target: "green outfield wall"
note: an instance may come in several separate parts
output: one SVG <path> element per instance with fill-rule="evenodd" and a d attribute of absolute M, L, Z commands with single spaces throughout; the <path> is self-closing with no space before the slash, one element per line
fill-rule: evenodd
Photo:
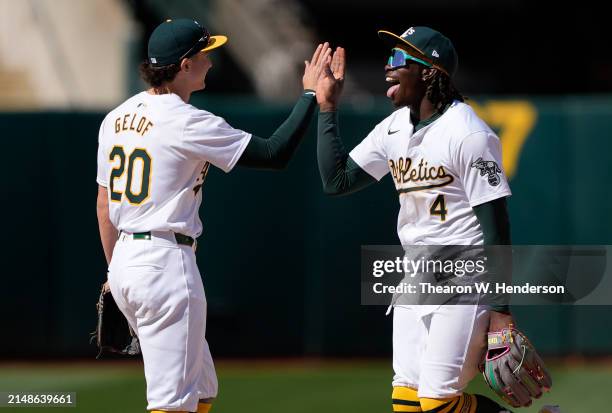
<path fill-rule="evenodd" d="M 323 196 L 316 163 L 315 121 L 290 166 L 283 172 L 260 171 L 238 168 L 229 174 L 212 169 L 204 185 L 201 213 L 205 231 L 200 240 L 198 258 L 209 302 L 208 338 L 215 356 L 277 356 L 300 355 L 345 356 L 388 356 L 391 349 L 391 319 L 382 307 L 361 307 L 359 275 L 360 246 L 366 244 L 397 244 L 396 227 L 397 197 L 390 178 L 349 197 L 334 198 Z M 2 214 L 4 225 L 1 238 L 3 273 L 0 288 L 0 358 L 95 355 L 87 335 L 95 326 L 95 302 L 106 268 L 98 235 L 95 209 L 97 132 L 103 113 L 5 113 L 0 115 L 3 145 Z M 514 244 L 612 244 L 612 97 L 570 97 L 550 99 L 474 99 L 473 105 L 501 136 L 504 151 L 504 166 L 510 175 L 513 195 L 509 200 Z M 562 307 L 516 307 L 517 320 L 544 353 L 598 355 L 612 353 L 612 309 L 608 307 Z M 291 108 L 265 105 L 249 99 L 209 99 L 199 96 L 194 103 L 226 118 L 232 125 L 264 136 L 273 132 Z M 348 148 L 353 147 L 392 110 L 385 101 L 370 103 L 366 110 L 347 105 L 340 115 L 341 133 Z"/>

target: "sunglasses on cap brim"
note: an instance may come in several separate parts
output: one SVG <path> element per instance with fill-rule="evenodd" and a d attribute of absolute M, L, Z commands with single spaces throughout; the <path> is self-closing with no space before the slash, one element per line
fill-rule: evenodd
<path fill-rule="evenodd" d="M 191 57 L 192 56 L 199 52 L 207 46 L 211 38 L 210 34 L 207 30 L 203 28 L 203 34 L 201 38 L 184 54 L 179 58 L 179 63 L 182 59 Z"/>
<path fill-rule="evenodd" d="M 412 56 L 403 50 L 398 48 L 392 49 L 392 55 L 388 59 L 387 64 L 392 68 L 397 68 L 402 67 L 407 65 L 411 62 L 415 62 L 423 65 L 427 67 L 431 67 L 433 65 L 421 59 Z"/>

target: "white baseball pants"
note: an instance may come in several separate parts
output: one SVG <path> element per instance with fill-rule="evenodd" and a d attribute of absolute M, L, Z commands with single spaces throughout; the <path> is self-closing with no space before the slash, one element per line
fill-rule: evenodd
<path fill-rule="evenodd" d="M 129 234 L 122 233 L 117 241 L 110 266 L 108 279 L 113 297 L 139 338 L 142 352 L 147 388 L 148 410 L 183 411 L 197 411 L 198 400 L 217 396 L 218 385 L 215 369 L 205 336 L 206 318 L 206 299 L 194 252 L 191 247 L 177 244 L 172 232 L 153 232 L 150 240 L 135 239 Z"/>
<path fill-rule="evenodd" d="M 479 371 L 478 366 L 482 359 L 486 350 L 486 338 L 489 322 L 489 311 L 485 306 L 465 305 L 442 305 L 429 314 L 422 314 L 418 306 L 394 306 L 393 325 L 393 363 L 394 373 L 393 385 L 418 389 L 418 397 L 435 398 L 448 398 L 458 396 Z"/>

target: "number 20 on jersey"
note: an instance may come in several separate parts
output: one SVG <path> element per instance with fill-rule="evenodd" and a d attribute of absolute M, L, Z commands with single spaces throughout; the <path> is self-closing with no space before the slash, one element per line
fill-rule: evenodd
<path fill-rule="evenodd" d="M 142 148 L 135 148 L 131 153 L 127 154 L 122 146 L 116 145 L 112 149 L 109 155 L 109 162 L 116 163 L 111 171 L 110 178 L 110 199 L 114 202 L 121 202 L 124 195 L 128 202 L 133 205 L 140 205 L 148 199 L 150 191 L 151 167 L 152 161 L 150 156 L 146 149 Z M 125 188 L 119 188 L 116 181 L 121 179 L 127 171 L 127 179 L 125 184 Z"/>

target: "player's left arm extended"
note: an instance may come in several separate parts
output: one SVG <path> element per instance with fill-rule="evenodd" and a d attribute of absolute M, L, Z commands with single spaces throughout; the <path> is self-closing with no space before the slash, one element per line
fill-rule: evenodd
<path fill-rule="evenodd" d="M 269 138 L 264 138 L 253 135 L 239 160 L 237 164 L 241 166 L 262 169 L 270 169 L 277 170 L 285 168 L 299 145 L 307 129 L 313 115 L 316 105 L 316 101 L 313 90 L 305 90 L 304 93 L 298 100 L 289 116 Z"/>
<path fill-rule="evenodd" d="M 108 195 L 108 189 L 100 185 L 99 184 L 97 202 L 97 214 L 100 236 L 107 263 L 110 264 L 114 247 L 118 237 L 118 234 L 116 229 L 112 223 L 109 216 Z"/>

